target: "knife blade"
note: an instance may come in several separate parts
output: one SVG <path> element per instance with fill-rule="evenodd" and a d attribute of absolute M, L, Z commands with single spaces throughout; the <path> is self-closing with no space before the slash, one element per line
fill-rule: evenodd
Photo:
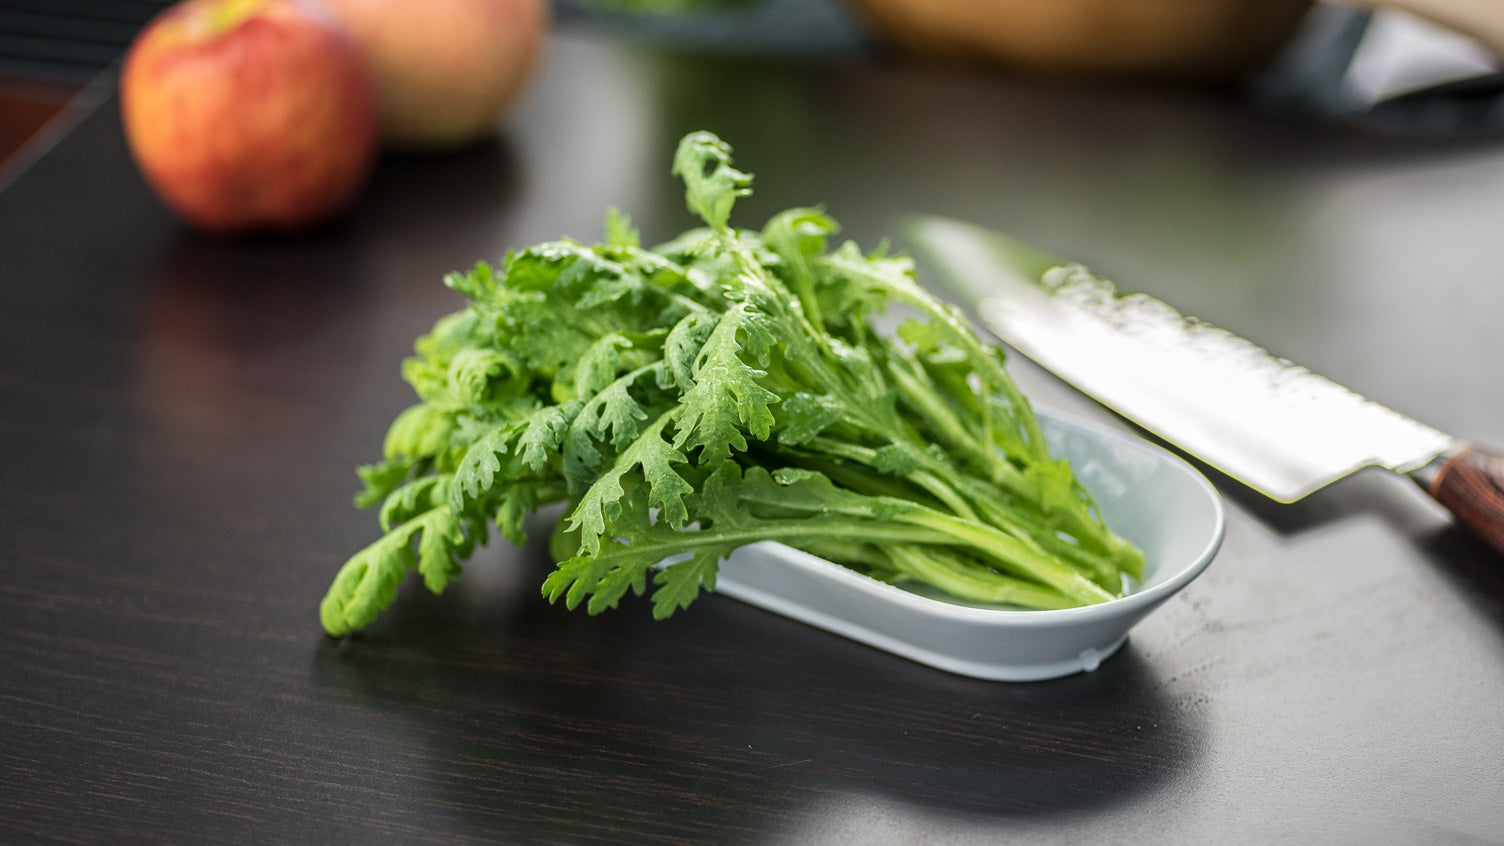
<path fill-rule="evenodd" d="M 912 219 L 904 229 L 921 270 L 1003 342 L 1125 418 L 1239 482 L 1279 502 L 1291 503 L 1363 468 L 1379 467 L 1411 478 L 1496 551 L 1504 552 L 1504 453 L 1448 435 L 1372 401 L 1308 369 L 1146 295 L 1120 292 L 1112 283 L 1075 264 L 994 231 L 955 219 L 928 216 Z"/>

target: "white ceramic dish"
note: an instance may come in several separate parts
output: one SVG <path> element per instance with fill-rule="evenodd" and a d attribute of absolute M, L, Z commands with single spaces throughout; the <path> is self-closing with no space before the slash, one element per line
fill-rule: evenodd
<path fill-rule="evenodd" d="M 1097 605 L 1063 610 L 1008 610 L 959 604 L 878 581 L 818 557 L 769 541 L 742 548 L 721 564 L 716 592 L 940 669 L 985 679 L 1016 681 L 1040 680 L 1093 670 L 1122 645 L 1133 626 L 1199 575 L 1215 556 L 1225 532 L 1222 500 L 1208 481 L 1184 461 L 1144 441 L 1119 432 L 1040 413 L 1041 424 L 1055 453 L 1066 458 L 1095 498 L 1109 526 L 1144 549 L 1147 561 L 1144 581 L 1128 596 Z"/>

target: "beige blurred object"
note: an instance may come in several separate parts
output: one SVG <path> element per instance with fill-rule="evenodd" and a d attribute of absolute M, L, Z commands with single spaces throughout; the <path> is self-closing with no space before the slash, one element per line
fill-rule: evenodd
<path fill-rule="evenodd" d="M 379 97 L 383 140 L 391 148 L 413 151 L 441 151 L 471 144 L 489 135 L 503 116 L 523 96 L 546 49 L 551 21 L 551 4 L 541 0 L 324 0 L 341 17 L 373 68 Z"/>
<path fill-rule="evenodd" d="M 849 0 L 877 37 L 906 52 L 954 59 L 991 61 L 1029 70 L 1076 75 L 1118 75 L 1200 81 L 1230 79 L 1267 59 L 1290 39 L 1312 4 L 1309 0 Z"/>
<path fill-rule="evenodd" d="M 1335 0 L 1338 4 L 1361 8 L 1378 9 L 1391 9 L 1407 12 L 1476 39 L 1497 56 L 1504 57 L 1504 0 L 1385 0 L 1379 3 L 1372 0 Z"/>

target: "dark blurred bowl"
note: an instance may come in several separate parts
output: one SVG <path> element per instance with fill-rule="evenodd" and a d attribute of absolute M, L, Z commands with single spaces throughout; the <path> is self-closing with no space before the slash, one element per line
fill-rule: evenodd
<path fill-rule="evenodd" d="M 1266 61 L 1290 39 L 1312 4 L 1307 0 L 848 0 L 876 37 L 905 53 L 959 60 L 981 60 L 1031 71 L 1079 76 L 1122 76 L 1214 83 L 1234 78 Z"/>

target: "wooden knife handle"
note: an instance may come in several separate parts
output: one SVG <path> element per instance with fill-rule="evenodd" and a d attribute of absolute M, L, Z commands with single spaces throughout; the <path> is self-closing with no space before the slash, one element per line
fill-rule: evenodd
<path fill-rule="evenodd" d="M 1454 514 L 1458 521 L 1499 552 L 1504 553 L 1504 453 L 1469 443 L 1463 443 L 1440 459 L 1421 481 L 1430 495 Z"/>

